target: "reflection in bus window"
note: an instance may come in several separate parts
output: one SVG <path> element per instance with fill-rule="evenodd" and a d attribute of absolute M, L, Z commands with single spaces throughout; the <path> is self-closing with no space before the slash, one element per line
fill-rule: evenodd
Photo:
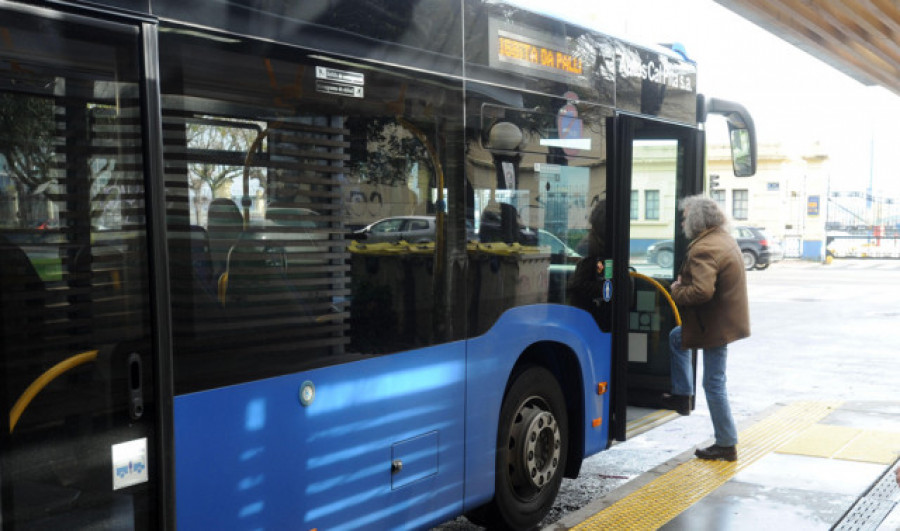
<path fill-rule="evenodd" d="M 607 171 L 602 156 L 605 149 L 605 111 L 584 104 L 576 108 L 567 99 L 529 97 L 522 105 L 531 110 L 524 111 L 488 104 L 482 106 L 481 130 L 473 132 L 468 149 L 467 177 L 473 189 L 473 210 L 480 243 L 469 255 L 470 334 L 479 334 L 489 329 L 503 312 L 515 306 L 547 302 L 575 305 L 591 311 L 598 321 L 609 321 L 600 315 L 600 288 L 603 277 L 597 269 L 597 261 L 609 257 L 598 247 L 587 248 L 587 241 L 603 242 L 608 240 L 605 209 L 597 206 L 605 203 Z M 570 144 L 561 141 L 560 123 L 572 125 L 559 117 L 569 119 L 578 115 L 579 149 L 569 148 Z M 477 87 L 471 93 L 480 94 L 483 90 Z"/>
<path fill-rule="evenodd" d="M 390 353 L 462 337 L 464 327 L 435 326 L 435 308 L 455 278 L 440 275 L 447 245 L 465 246 L 467 232 L 463 191 L 442 186 L 444 168 L 461 169 L 458 153 L 448 141 L 460 120 L 459 91 L 434 82 L 378 71 L 366 71 L 365 98 L 337 98 L 326 92 L 285 89 L 295 83 L 315 87 L 315 69 L 308 59 L 287 49 L 279 56 L 250 43 L 239 52 L 185 35 L 165 33 L 160 45 L 165 61 L 184 65 L 182 71 L 162 79 L 169 234 L 173 290 L 176 384 L 178 392 L 217 386 L 328 365 L 366 355 Z M 427 248 L 413 249 L 394 243 L 351 239 L 353 232 L 382 219 L 417 215 L 436 224 Z M 243 84 L 228 83 L 237 71 Z M 334 68 L 318 59 L 317 66 Z"/>

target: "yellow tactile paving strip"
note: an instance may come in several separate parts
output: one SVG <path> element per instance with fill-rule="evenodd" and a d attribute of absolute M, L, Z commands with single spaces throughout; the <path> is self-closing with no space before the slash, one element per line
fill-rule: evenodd
<path fill-rule="evenodd" d="M 864 429 L 833 425 L 818 424 L 809 427 L 795 438 L 778 449 L 777 453 L 804 455 L 818 457 L 875 463 L 889 465 L 895 462 L 900 452 L 900 433 L 887 431 Z"/>
<path fill-rule="evenodd" d="M 833 458 L 848 460 L 878 463 L 888 465 L 894 463 L 900 453 L 900 433 L 871 430 L 863 430 L 860 435 L 837 453 Z"/>
<path fill-rule="evenodd" d="M 837 402 L 797 402 L 783 408 L 740 433 L 738 449 L 739 457 L 736 462 L 710 461 L 692 459 L 680 465 L 573 528 L 581 530 L 638 529 L 655 530 L 725 483 L 740 471 L 767 454 L 780 447 L 832 412 L 841 403 Z"/>
<path fill-rule="evenodd" d="M 781 446 L 775 451 L 779 453 L 801 455 L 816 457 L 829 458 L 833 456 L 858 436 L 862 430 L 850 427 L 815 424 L 804 430 L 795 438 Z"/>

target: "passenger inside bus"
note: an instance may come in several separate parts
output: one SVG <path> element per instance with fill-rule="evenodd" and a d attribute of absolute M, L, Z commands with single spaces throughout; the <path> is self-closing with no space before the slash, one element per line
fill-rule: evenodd
<path fill-rule="evenodd" d="M 608 333 L 611 329 L 611 304 L 603 300 L 602 293 L 604 278 L 604 260 L 609 256 L 606 241 L 606 202 L 604 198 L 596 204 L 590 215 L 590 228 L 588 232 L 578 245 L 577 250 L 583 257 L 577 264 L 574 272 L 569 280 L 568 292 L 570 304 L 583 309 L 591 313 L 602 330 Z"/>

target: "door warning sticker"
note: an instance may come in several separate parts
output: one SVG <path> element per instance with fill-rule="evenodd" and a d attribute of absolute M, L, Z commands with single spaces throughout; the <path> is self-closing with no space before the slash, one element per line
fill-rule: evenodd
<path fill-rule="evenodd" d="M 142 438 L 113 445 L 112 452 L 113 490 L 117 490 L 137 484 L 149 481 L 147 457 L 147 438 Z"/>

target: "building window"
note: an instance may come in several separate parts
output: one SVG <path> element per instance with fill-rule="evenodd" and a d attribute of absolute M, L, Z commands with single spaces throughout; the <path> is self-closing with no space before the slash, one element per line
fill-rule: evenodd
<path fill-rule="evenodd" d="M 645 190 L 645 219 L 650 220 L 660 220 L 660 198 L 658 190 Z"/>
<path fill-rule="evenodd" d="M 639 192 L 636 190 L 632 190 L 630 200 L 630 219 L 635 220 L 639 219 Z"/>
<path fill-rule="evenodd" d="M 712 190 L 710 193 L 711 199 L 713 199 L 724 212 L 726 208 L 726 194 L 725 190 Z"/>
<path fill-rule="evenodd" d="M 737 220 L 746 220 L 749 216 L 749 194 L 748 190 L 733 190 L 732 211 L 733 218 Z"/>

